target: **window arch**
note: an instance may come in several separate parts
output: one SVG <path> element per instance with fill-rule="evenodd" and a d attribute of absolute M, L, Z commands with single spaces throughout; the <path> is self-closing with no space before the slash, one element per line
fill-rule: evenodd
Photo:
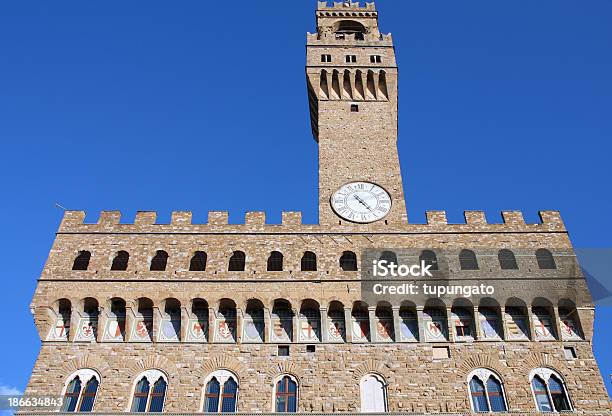
<path fill-rule="evenodd" d="M 424 262 L 426 266 L 430 266 L 429 270 L 439 270 L 438 262 L 437 257 L 435 252 L 431 250 L 423 250 L 420 255 L 419 258 L 419 262 Z"/>
<path fill-rule="evenodd" d="M 474 412 L 507 412 L 507 405 L 503 387 L 501 380 L 498 375 L 487 369 L 481 368 L 473 371 L 467 376 L 471 406 Z"/>
<path fill-rule="evenodd" d="M 398 261 L 396 253 L 392 251 L 387 251 L 382 252 L 379 258 L 379 260 L 383 260 L 387 262 L 387 263 L 391 263 L 398 264 Z"/>
<path fill-rule="evenodd" d="M 168 257 L 168 253 L 167 252 L 162 250 L 158 250 L 155 255 L 151 261 L 150 267 L 150 271 L 165 271 L 166 269 Z"/>
<path fill-rule="evenodd" d="M 536 368 L 530 372 L 530 379 L 532 390 L 538 411 L 543 412 L 556 412 L 571 411 L 572 409 L 568 394 L 561 376 L 553 370 L 548 368 Z"/>
<path fill-rule="evenodd" d="M 73 265 L 72 270 L 81 271 L 89 270 L 88 269 L 91 257 L 91 253 L 88 251 L 83 250 L 85 251 L 80 251 L 74 261 Z"/>
<path fill-rule="evenodd" d="M 228 271 L 244 271 L 245 269 L 245 264 L 246 256 L 244 252 L 240 251 L 234 251 L 232 255 L 229 260 Z"/>
<path fill-rule="evenodd" d="M 189 271 L 206 271 L 207 255 L 205 252 L 201 251 L 196 251 L 190 261 L 190 264 Z"/>
<path fill-rule="evenodd" d="M 298 384 L 296 379 L 289 375 L 284 375 L 275 383 L 274 396 L 274 411 L 281 413 L 293 413 L 297 412 L 298 398 Z"/>
<path fill-rule="evenodd" d="M 474 252 L 470 250 L 465 249 L 460 251 L 459 258 L 460 266 L 461 270 L 478 270 L 479 268 L 476 256 Z"/>
<path fill-rule="evenodd" d="M 506 270 L 517 270 L 518 266 L 515 255 L 511 250 L 505 249 L 501 249 L 498 253 L 498 258 L 501 269 Z"/>
<path fill-rule="evenodd" d="M 551 252 L 547 249 L 541 248 L 536 251 L 536 258 L 538 265 L 539 269 L 557 269 L 556 264 L 553 256 Z"/>
<path fill-rule="evenodd" d="M 219 370 L 210 374 L 207 378 L 205 383 L 204 400 L 204 404 L 203 411 L 209 413 L 235 413 L 237 405 L 238 383 L 237 377 L 232 373 L 226 370 Z"/>
<path fill-rule="evenodd" d="M 129 261 L 129 253 L 126 251 L 121 251 L 117 252 L 112 262 L 111 269 L 111 271 L 123 271 L 127 270 Z"/>
<path fill-rule="evenodd" d="M 283 269 L 283 254 L 277 251 L 272 251 L 269 256 L 267 262 L 267 271 L 282 271 Z"/>
<path fill-rule="evenodd" d="M 65 387 L 63 395 L 64 400 L 61 409 L 62 412 L 90 412 L 92 411 L 100 381 L 100 376 L 96 371 L 89 369 L 82 369 L 71 374 Z"/>
<path fill-rule="evenodd" d="M 361 412 L 387 412 L 387 405 L 386 384 L 383 378 L 376 374 L 367 374 L 361 379 L 360 384 L 361 408 Z"/>
<path fill-rule="evenodd" d="M 357 271 L 357 258 L 355 253 L 351 251 L 344 251 L 341 257 L 340 258 L 340 266 L 343 271 Z"/>
<path fill-rule="evenodd" d="M 165 395 L 167 387 L 167 378 L 165 374 L 158 370 L 147 370 L 138 376 L 133 392 L 131 408 L 130 412 L 162 412 L 165 399 Z"/>
<path fill-rule="evenodd" d="M 303 255 L 301 261 L 301 271 L 317 271 L 317 259 L 316 254 L 310 251 L 306 251 Z"/>

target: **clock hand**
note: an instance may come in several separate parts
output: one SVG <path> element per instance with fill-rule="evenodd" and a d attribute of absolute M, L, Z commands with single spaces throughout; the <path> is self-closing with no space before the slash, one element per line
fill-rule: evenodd
<path fill-rule="evenodd" d="M 356 195 L 354 195 L 354 197 L 356 200 L 370 211 L 372 211 L 372 208 L 359 197 Z"/>

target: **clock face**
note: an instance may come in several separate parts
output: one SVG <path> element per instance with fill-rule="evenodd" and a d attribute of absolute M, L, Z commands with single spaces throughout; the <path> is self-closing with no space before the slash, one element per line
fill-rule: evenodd
<path fill-rule="evenodd" d="M 360 223 L 370 223 L 382 219 L 389 213 L 392 203 L 390 195 L 381 187 L 373 183 L 365 182 L 352 182 L 344 185 L 337 190 L 331 197 L 331 205 L 336 214 L 349 221 Z"/>

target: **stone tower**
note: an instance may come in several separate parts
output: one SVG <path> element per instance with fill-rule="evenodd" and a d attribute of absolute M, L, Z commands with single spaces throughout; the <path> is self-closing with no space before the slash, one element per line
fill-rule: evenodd
<path fill-rule="evenodd" d="M 380 185 L 391 196 L 392 206 L 386 216 L 371 223 L 376 229 L 401 224 L 407 221 L 397 146 L 397 67 L 391 35 L 381 34 L 378 25 L 378 14 L 373 3 L 369 3 L 364 7 L 352 2 L 344 2 L 329 6 L 324 2 L 319 2 L 317 13 L 317 33 L 307 35 L 307 72 L 310 112 L 313 134 L 319 145 L 319 220 L 321 225 L 342 224 L 346 220 L 338 217 L 329 204 L 333 193 L 345 183 L 364 181 Z"/>
<path fill-rule="evenodd" d="M 397 70 L 391 36 L 380 34 L 374 4 L 318 2 L 316 34 L 308 34 L 307 73 L 312 126 L 320 151 L 320 224 L 303 224 L 300 212 L 282 212 L 282 224 L 267 224 L 264 212 L 247 212 L 243 224 L 229 224 L 227 212 L 209 212 L 207 223 L 193 223 L 191 212 L 173 212 L 170 223 L 157 223 L 155 212 L 138 212 L 133 223 L 122 222 L 120 211 L 102 211 L 96 223 L 85 222 L 85 212 L 66 210 L 30 305 L 42 346 L 26 390 L 26 396 L 65 398 L 60 410 L 110 415 L 158 411 L 177 414 L 294 412 L 323 414 L 344 413 L 392 413 L 467 415 L 474 412 L 507 411 L 509 415 L 531 415 L 541 411 L 559 411 L 582 415 L 609 415 L 612 409 L 592 351 L 594 307 L 585 279 L 577 267 L 568 233 L 558 211 L 540 211 L 540 222 L 528 225 L 519 211 L 502 211 L 502 223 L 489 223 L 482 211 L 466 211 L 464 224 L 448 224 L 445 211 L 428 211 L 426 224 L 407 223 L 397 150 Z M 368 292 L 365 253 L 414 265 L 426 261 L 436 266 L 433 276 L 409 280 L 418 285 L 466 286 L 468 282 L 495 287 L 495 293 L 482 296 L 407 294 L 377 297 Z M 24 414 L 58 410 L 57 406 L 22 409 Z"/>

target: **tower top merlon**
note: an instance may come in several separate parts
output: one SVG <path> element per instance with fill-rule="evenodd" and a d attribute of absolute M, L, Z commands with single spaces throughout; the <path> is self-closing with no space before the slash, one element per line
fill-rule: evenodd
<path fill-rule="evenodd" d="M 328 1 L 318 1 L 318 11 L 330 11 L 347 10 L 376 11 L 375 2 L 366 2 L 365 6 L 361 6 L 359 1 L 355 2 L 351 1 L 333 2 L 333 5 L 329 5 Z"/>
<path fill-rule="evenodd" d="M 350 43 L 354 41 L 365 42 L 380 42 L 382 41 L 387 43 L 391 40 L 389 35 L 381 35 L 378 25 L 378 15 L 374 3 L 366 3 L 364 7 L 358 2 L 335 2 L 331 5 L 324 1 L 319 1 L 316 14 L 317 20 L 317 33 L 308 36 L 308 41 L 321 41 L 325 43 L 336 43 L 343 44 Z"/>

